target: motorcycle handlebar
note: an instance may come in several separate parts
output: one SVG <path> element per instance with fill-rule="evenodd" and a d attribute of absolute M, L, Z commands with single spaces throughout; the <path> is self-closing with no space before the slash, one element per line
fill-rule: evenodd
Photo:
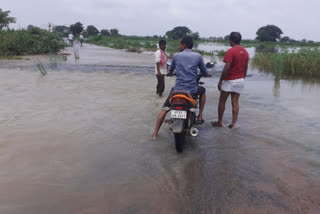
<path fill-rule="evenodd" d="M 212 75 L 208 74 L 208 76 L 205 76 L 201 73 L 199 73 L 197 77 L 199 79 L 203 77 L 212 77 Z M 172 73 L 172 74 L 167 73 L 166 76 L 176 76 L 176 73 Z"/>

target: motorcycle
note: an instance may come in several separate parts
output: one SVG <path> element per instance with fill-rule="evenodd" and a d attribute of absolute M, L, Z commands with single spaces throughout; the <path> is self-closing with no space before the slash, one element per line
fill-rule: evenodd
<path fill-rule="evenodd" d="M 189 93 L 185 91 L 172 91 L 170 101 L 171 106 L 170 110 L 171 114 L 171 118 L 164 122 L 171 125 L 171 129 L 174 135 L 175 139 L 175 145 L 177 153 L 182 153 L 184 148 L 185 140 L 185 136 L 188 135 L 194 137 L 198 136 L 199 130 L 195 127 L 199 124 L 198 121 L 198 107 L 200 99 L 200 95 L 193 96 Z M 202 78 L 202 74 L 198 74 L 198 78 L 197 79 L 198 85 L 202 85 L 205 83 L 200 81 L 201 76 Z"/>

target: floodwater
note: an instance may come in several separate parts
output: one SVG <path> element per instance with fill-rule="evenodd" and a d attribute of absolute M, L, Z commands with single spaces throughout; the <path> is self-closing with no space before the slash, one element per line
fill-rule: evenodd
<path fill-rule="evenodd" d="M 174 77 L 166 78 L 166 90 L 163 99 L 156 96 L 152 53 L 138 54 L 85 44 L 83 48 L 77 47 L 81 58 L 75 61 L 72 48 L 66 51 L 72 54 L 66 62 L 59 61 L 53 66 L 47 57 L 39 56 L 20 61 L 0 61 L 0 214 L 141 214 L 146 213 L 183 214 L 249 214 L 301 213 L 316 214 L 320 209 L 320 126 L 319 101 L 320 84 L 300 81 L 276 80 L 271 76 L 250 68 L 245 91 L 240 98 L 239 126 L 234 129 L 211 127 L 210 121 L 217 118 L 218 91 L 216 87 L 220 70 L 223 66 L 220 62 L 212 72 L 213 78 L 203 78 L 207 92 L 207 101 L 204 114 L 206 121 L 199 129 L 201 134 L 195 138 L 188 137 L 185 151 L 181 154 L 175 153 L 174 140 L 167 124 L 162 125 L 159 138 L 153 142 L 151 136 L 160 107 L 174 82 Z M 38 57 L 48 70 L 48 76 L 41 76 L 34 65 Z M 228 100 L 224 120 L 225 125 L 231 121 L 231 104 Z"/>

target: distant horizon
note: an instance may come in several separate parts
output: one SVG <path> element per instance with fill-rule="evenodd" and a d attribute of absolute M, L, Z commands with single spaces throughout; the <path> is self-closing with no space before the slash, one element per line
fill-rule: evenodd
<path fill-rule="evenodd" d="M 165 34 L 161 35 L 134 35 L 122 34 L 120 30 L 119 29 L 115 27 L 116 28 L 105 29 L 107 28 L 101 29 L 97 28 L 95 25 L 91 24 L 87 25 L 83 25 L 85 30 L 87 26 L 92 25 L 96 27 L 99 31 L 99 32 L 102 30 L 118 29 L 120 34 L 120 35 L 130 37 L 151 37 L 155 36 L 162 37 L 166 37 L 166 35 Z M 27 26 L 23 27 L 19 26 L 15 26 L 15 28 L 9 28 L 12 29 L 18 30 L 21 29 L 28 29 L 26 28 L 30 25 L 41 28 L 41 29 L 48 30 L 49 27 L 49 22 L 47 28 L 31 24 L 28 24 Z M 201 32 L 198 32 L 200 36 L 201 39 L 219 38 L 223 38 L 228 35 L 221 36 L 223 35 L 213 36 L 215 35 L 206 37 L 201 36 Z M 305 39 L 307 41 L 312 41 L 317 43 L 320 41 L 317 41 L 306 38 L 299 40 L 289 36 L 289 38 L 298 41 L 296 42 L 300 42 Z M 256 36 L 255 38 L 242 38 L 242 40 L 252 40 L 252 41 L 256 40 Z M 71 23 L 70 25 L 59 25 L 61 24 L 53 25 L 51 22 L 50 24 L 52 24 L 54 28 L 54 26 L 61 26 L 70 27 Z M 18 22 L 14 24 L 10 24 L 11 26 L 14 25 L 19 25 Z M 282 34 L 281 37 L 281 38 L 287 36 Z M 171 30 L 173 29 L 169 29 L 167 31 Z M 44 26 L 44 25 L 45 24 L 41 25 Z M 77 22 L 73 23 L 74 24 Z M 189 26 L 184 26 L 187 27 Z M 191 30 L 190 27 L 189 29 Z M 177 27 L 176 25 L 175 27 Z"/>

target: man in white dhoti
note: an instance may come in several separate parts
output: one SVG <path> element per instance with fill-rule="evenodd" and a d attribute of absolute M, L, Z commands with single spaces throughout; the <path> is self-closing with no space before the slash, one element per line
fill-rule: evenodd
<path fill-rule="evenodd" d="M 212 122 L 212 125 L 218 127 L 222 127 L 222 120 L 225 108 L 226 101 L 231 93 L 232 107 L 232 114 L 233 118 L 232 123 L 227 127 L 232 128 L 236 125 L 239 111 L 239 106 L 238 101 L 241 94 L 244 88 L 244 80 L 247 74 L 248 62 L 249 57 L 247 52 L 244 48 L 240 46 L 241 38 L 241 34 L 237 32 L 232 32 L 229 37 L 231 49 L 229 49 L 225 55 L 224 60 L 225 64 L 218 86 L 220 93 L 219 103 L 218 108 L 218 113 L 219 117 L 217 122 Z"/>

